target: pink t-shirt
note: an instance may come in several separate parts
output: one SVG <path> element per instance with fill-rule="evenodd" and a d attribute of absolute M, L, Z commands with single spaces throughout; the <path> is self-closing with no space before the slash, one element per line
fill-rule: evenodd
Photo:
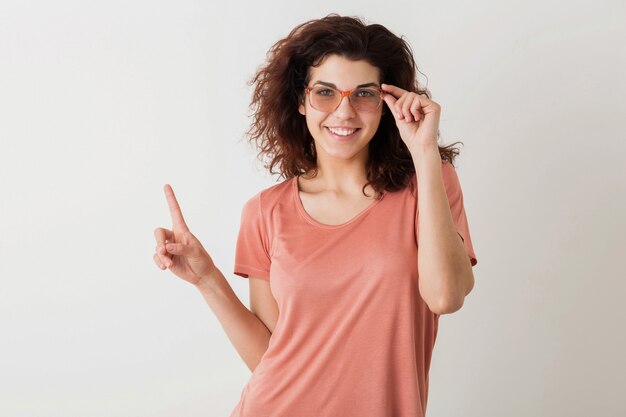
<path fill-rule="evenodd" d="M 417 261 L 417 200 L 407 187 L 400 191 L 384 193 L 382 200 L 376 200 L 349 221 L 340 225 L 325 225 L 312 218 L 305 210 L 299 197 L 297 178 L 293 177 L 256 193 L 243 207 L 236 249 L 234 273 L 243 277 L 256 277 L 268 280 L 280 313 L 267 350 L 244 388 L 230 417 L 423 417 L 426 410 L 429 366 L 437 333 L 439 316 L 431 312 L 419 293 Z M 454 166 L 443 160 L 442 172 L 451 212 L 473 267 L 477 262 L 472 245 L 459 181 Z"/>

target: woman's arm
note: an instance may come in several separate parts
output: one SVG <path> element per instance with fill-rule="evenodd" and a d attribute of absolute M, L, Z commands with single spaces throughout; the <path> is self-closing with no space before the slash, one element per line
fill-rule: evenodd
<path fill-rule="evenodd" d="M 213 312 L 220 322 L 228 337 L 247 366 L 253 372 L 268 348 L 271 333 L 262 321 L 245 306 L 241 302 L 219 269 L 215 268 L 214 275 L 200 280 L 196 286 Z"/>
<path fill-rule="evenodd" d="M 419 194 L 418 203 L 419 214 L 418 218 L 419 238 L 418 262 L 420 294 L 434 313 L 447 314 L 457 311 L 462 307 L 465 296 L 473 289 L 474 279 L 472 268 L 461 237 L 458 233 L 451 212 L 442 175 L 442 162 L 437 144 L 410 150 L 416 171 Z"/>

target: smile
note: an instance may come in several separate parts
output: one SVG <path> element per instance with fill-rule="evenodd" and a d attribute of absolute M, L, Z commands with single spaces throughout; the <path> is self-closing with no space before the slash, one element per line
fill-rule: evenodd
<path fill-rule="evenodd" d="M 341 128 L 337 129 L 326 127 L 325 127 L 328 132 L 334 137 L 338 139 L 348 139 L 353 137 L 360 128 L 352 129 L 345 129 Z"/>

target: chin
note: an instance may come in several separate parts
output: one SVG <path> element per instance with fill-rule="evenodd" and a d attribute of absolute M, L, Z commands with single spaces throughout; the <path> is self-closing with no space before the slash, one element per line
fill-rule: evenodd
<path fill-rule="evenodd" d="M 361 152 L 366 151 L 369 143 L 361 144 L 356 143 L 352 144 L 337 144 L 329 143 L 326 140 L 321 146 L 326 154 L 332 157 L 344 159 L 350 159 L 352 158 Z M 319 144 L 316 144 L 317 149 L 319 149 Z"/>

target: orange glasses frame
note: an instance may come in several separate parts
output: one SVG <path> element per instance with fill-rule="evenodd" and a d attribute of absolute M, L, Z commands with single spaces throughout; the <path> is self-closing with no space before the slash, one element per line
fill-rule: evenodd
<path fill-rule="evenodd" d="M 383 101 L 382 99 L 385 95 L 385 91 L 381 89 L 362 87 L 344 91 L 332 87 L 320 85 L 319 87 L 328 88 L 326 89 L 331 89 L 340 93 L 341 97 L 336 108 L 331 111 L 332 112 L 336 111 L 336 110 L 342 102 L 343 98 L 347 96 L 350 104 L 355 111 L 357 110 L 354 107 L 350 97 L 352 92 L 356 90 L 365 89 L 373 89 L 379 92 L 381 96 L 381 99 L 376 109 L 379 108 Z M 312 107 L 315 108 L 312 104 L 311 99 L 309 94 L 315 86 L 311 87 L 307 87 L 305 90 L 305 94 L 309 96 L 309 102 Z M 322 111 L 317 109 L 315 110 Z"/>

